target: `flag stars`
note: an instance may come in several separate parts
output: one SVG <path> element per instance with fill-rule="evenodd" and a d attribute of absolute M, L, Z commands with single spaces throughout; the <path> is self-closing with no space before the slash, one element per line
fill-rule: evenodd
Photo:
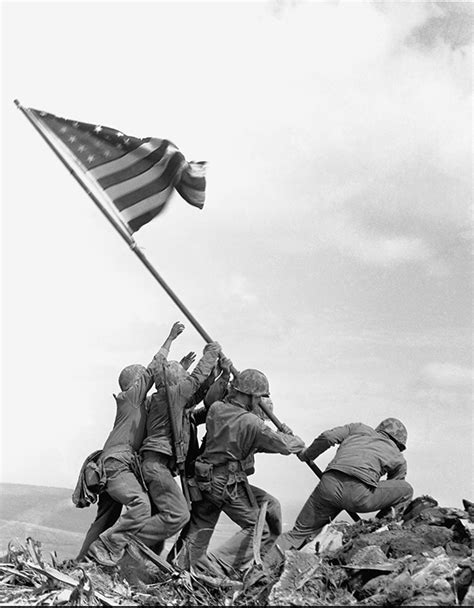
<path fill-rule="evenodd" d="M 59 133 L 66 133 L 67 131 L 67 127 L 63 126 L 64 127 L 61 127 L 59 131 L 61 132 Z"/>
<path fill-rule="evenodd" d="M 80 152 L 84 152 L 86 148 L 85 147 L 84 145 L 80 145 L 78 148 L 79 153 Z"/>
<path fill-rule="evenodd" d="M 87 158 L 88 163 L 92 163 L 94 161 L 95 157 L 94 155 L 89 155 Z"/>
<path fill-rule="evenodd" d="M 124 134 L 120 132 L 118 132 L 117 131 L 116 136 L 122 138 L 120 137 L 124 137 Z"/>
<path fill-rule="evenodd" d="M 71 136 L 68 138 L 69 142 L 73 143 L 75 142 L 77 138 L 75 136 Z"/>
<path fill-rule="evenodd" d="M 107 158 L 110 157 L 111 154 L 109 150 L 107 150 L 104 152 L 104 156 Z"/>
<path fill-rule="evenodd" d="M 100 133 L 102 131 L 102 127 L 100 125 L 96 125 L 94 128 L 94 132 L 96 133 Z"/>

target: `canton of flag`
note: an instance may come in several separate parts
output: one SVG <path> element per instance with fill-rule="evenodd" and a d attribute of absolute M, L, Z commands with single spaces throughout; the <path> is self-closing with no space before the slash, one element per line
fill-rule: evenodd
<path fill-rule="evenodd" d="M 30 111 L 44 130 L 60 140 L 89 181 L 97 186 L 108 203 L 112 204 L 123 222 L 133 233 L 152 219 L 163 210 L 175 188 L 188 203 L 199 208 L 203 207 L 205 196 L 205 162 L 188 161 L 173 143 L 165 139 L 132 137 L 112 128 L 65 119 L 48 113 L 30 108 Z"/>

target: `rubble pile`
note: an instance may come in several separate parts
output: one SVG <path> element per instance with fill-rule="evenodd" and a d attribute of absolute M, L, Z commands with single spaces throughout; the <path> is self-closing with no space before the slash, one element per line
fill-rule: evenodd
<path fill-rule="evenodd" d="M 116 568 L 102 568 L 91 563 L 77 565 L 70 561 L 59 564 L 53 552 L 48 563 L 43 557 L 39 544 L 29 538 L 25 545 L 10 543 L 7 555 L 0 559 L 0 605 L 136 605 L 191 605 L 350 606 L 466 606 L 474 604 L 472 540 L 474 525 L 474 504 L 464 500 L 464 509 L 440 507 L 432 497 L 424 496 L 413 501 L 400 517 L 362 520 L 356 523 L 336 522 L 328 525 L 311 545 L 300 551 L 286 551 L 284 562 L 274 571 L 260 564 L 254 566 L 241 581 L 220 580 L 194 572 L 177 572 L 161 558 L 128 553 Z"/>
<path fill-rule="evenodd" d="M 315 552 L 287 551 L 281 577 L 269 592 L 268 605 L 318 605 L 433 606 L 473 605 L 474 591 L 471 587 L 474 565 L 472 554 L 472 538 L 474 527 L 474 511 L 472 503 L 464 501 L 464 509 L 439 507 L 434 499 L 425 496 L 415 499 L 398 520 L 362 520 L 356 524 L 334 523 L 320 534 L 321 542 L 329 532 L 333 539 L 338 533 L 340 540 L 339 547 L 334 549 L 334 540 L 331 547 Z"/>
<path fill-rule="evenodd" d="M 76 564 L 71 560 L 58 564 L 55 555 L 51 554 L 50 563 L 45 560 L 41 552 L 40 544 L 29 537 L 24 545 L 11 543 L 5 556 L 0 557 L 0 605 L 31 606 L 139 606 L 223 605 L 225 597 L 223 591 L 203 578 L 185 572 L 179 573 L 168 567 L 157 567 L 145 558 L 133 558 L 126 555 L 116 568 L 101 567 L 91 562 Z"/>

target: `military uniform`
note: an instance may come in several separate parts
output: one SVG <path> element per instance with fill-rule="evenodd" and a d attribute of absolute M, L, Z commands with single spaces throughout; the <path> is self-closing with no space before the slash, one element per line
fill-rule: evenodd
<path fill-rule="evenodd" d="M 281 530 L 281 515 L 278 501 L 259 488 L 249 485 L 247 475 L 254 471 L 254 453 L 259 452 L 289 454 L 299 452 L 304 446 L 302 440 L 291 435 L 273 431 L 257 416 L 247 410 L 244 406 L 228 397 L 224 402 L 219 401 L 210 406 L 206 421 L 207 432 L 205 449 L 195 464 L 196 479 L 202 494 L 202 500 L 194 502 L 188 531 L 185 540 L 185 546 L 175 562 L 182 567 L 207 565 L 206 551 L 221 512 L 225 513 L 242 529 L 213 554 L 226 568 L 239 568 L 252 558 L 252 538 L 260 507 L 264 500 L 269 500 L 270 507 L 262 536 L 262 549 L 266 550 L 271 546 Z"/>
<path fill-rule="evenodd" d="M 142 472 L 157 513 L 148 519 L 136 535 L 138 539 L 150 546 L 173 535 L 181 529 L 189 520 L 189 509 L 185 498 L 174 478 L 177 472 L 167 398 L 165 387 L 161 386 L 152 396 L 146 425 L 147 435 L 140 450 L 143 455 Z M 192 373 L 175 384 L 169 385 L 168 392 L 175 418 L 177 432 L 186 453 L 190 442 L 190 415 L 196 402 L 193 398 L 216 365 L 218 353 L 207 350 Z"/>
<path fill-rule="evenodd" d="M 304 457 L 309 460 L 313 460 L 331 446 L 340 444 L 334 458 L 328 465 L 320 482 L 308 499 L 297 518 L 293 528 L 278 539 L 277 544 L 280 549 L 300 548 L 313 539 L 325 525 L 335 518 L 342 510 L 365 513 L 388 508 L 410 500 L 413 494 L 413 489 L 410 484 L 404 481 L 407 470 L 406 462 L 396 442 L 388 435 L 361 423 L 352 423 L 323 432 L 304 452 Z M 387 480 L 379 481 L 383 474 L 387 474 Z"/>
<path fill-rule="evenodd" d="M 167 348 L 162 347 L 148 366 L 130 386 L 115 396 L 117 411 L 113 428 L 103 447 L 103 452 L 100 458 L 106 474 L 106 485 L 105 490 L 108 496 L 99 501 L 99 507 L 97 517 L 88 533 L 88 540 L 94 536 L 100 527 L 107 525 L 119 514 L 118 504 L 127 508 L 114 524 L 99 536 L 110 555 L 112 564 L 118 560 L 128 542 L 128 533 L 135 533 L 142 527 L 144 522 L 151 514 L 151 506 L 149 498 L 140 479 L 141 475 L 137 452 L 141 445 L 145 434 L 146 416 L 146 396 L 153 384 L 156 371 L 161 368 L 169 352 Z M 90 547 L 93 552 L 99 550 L 96 540 Z"/>

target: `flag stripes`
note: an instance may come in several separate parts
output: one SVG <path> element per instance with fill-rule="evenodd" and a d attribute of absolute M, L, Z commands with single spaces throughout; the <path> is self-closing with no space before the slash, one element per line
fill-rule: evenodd
<path fill-rule="evenodd" d="M 173 152 L 178 150 L 167 140 L 161 140 L 156 144 L 159 146 L 146 156 L 137 158 L 135 151 L 119 160 L 122 161 L 122 167 L 117 169 L 111 170 L 98 180 L 100 185 L 104 188 L 111 186 L 131 178 L 139 175 L 154 166 L 161 161 L 165 160 L 165 157 L 171 156 Z"/>
<path fill-rule="evenodd" d="M 97 186 L 104 199 L 117 210 L 121 221 L 127 225 L 133 233 L 161 212 L 169 201 L 174 189 L 191 205 L 202 208 L 205 198 L 205 162 L 188 162 L 183 155 L 173 143 L 166 139 L 150 138 L 143 139 L 128 136 L 117 130 L 88 123 L 83 123 L 62 118 L 33 109 L 28 109 L 46 132 L 50 132 L 62 142 L 85 175 Z"/>

